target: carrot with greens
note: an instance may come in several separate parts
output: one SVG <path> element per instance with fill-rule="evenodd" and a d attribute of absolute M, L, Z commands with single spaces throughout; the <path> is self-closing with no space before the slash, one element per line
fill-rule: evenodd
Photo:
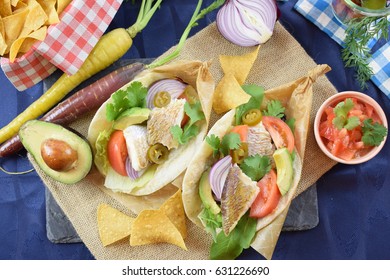
<path fill-rule="evenodd" d="M 104 69 L 119 59 L 128 51 L 132 44 L 132 38 L 145 27 L 163 0 L 142 0 L 141 7 L 136 22 L 130 27 L 126 29 L 122 28 L 118 28 L 111 31 L 102 36 L 76 74 L 70 76 L 65 73 L 54 83 L 52 87 L 7 125 L 0 129 L 0 144 L 8 139 L 18 132 L 21 126 L 27 121 L 36 118 L 46 112 L 62 99 L 73 89 L 88 78 Z"/>
<path fill-rule="evenodd" d="M 60 103 L 41 118 L 41 120 L 62 125 L 68 124 L 76 120 L 85 114 L 99 108 L 111 95 L 114 92 L 131 81 L 138 73 L 144 69 L 144 65 L 140 63 L 134 63 L 122 67 L 112 72 L 86 87 L 78 91 L 64 101 Z M 17 133 L 16 135 L 4 142 L 0 147 L 0 158 L 10 156 L 24 148 Z"/>
<path fill-rule="evenodd" d="M 157 61 L 152 63 L 153 64 L 148 65 L 148 68 L 152 68 L 160 66 L 170 61 L 178 56 L 181 50 L 184 46 L 185 41 L 189 35 L 192 28 L 198 25 L 198 21 L 206 15 L 224 4 L 226 0 L 216 0 L 209 5 L 205 8 L 201 10 L 203 0 L 198 0 L 198 3 L 194 12 L 180 39 L 178 44 L 173 52 Z"/>

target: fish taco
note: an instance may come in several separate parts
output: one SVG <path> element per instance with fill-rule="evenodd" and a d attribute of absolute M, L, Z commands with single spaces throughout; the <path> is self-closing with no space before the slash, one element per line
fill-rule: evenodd
<path fill-rule="evenodd" d="M 328 66 L 320 65 L 304 77 L 286 85 L 264 92 L 263 88 L 253 85 L 245 85 L 241 87 L 250 97 L 249 101 L 228 112 L 214 124 L 188 167 L 183 180 L 183 201 L 186 213 L 190 220 L 212 234 L 214 241 L 211 248 L 210 258 L 236 258 L 243 248 L 248 248 L 257 237 L 256 233 L 270 224 L 289 206 L 296 193 L 302 170 L 302 163 L 307 135 L 312 101 L 312 84 L 316 78 L 329 70 Z"/>
<path fill-rule="evenodd" d="M 112 191 L 130 194 L 136 196 L 148 195 L 157 191 L 173 181 L 186 169 L 196 150 L 206 134 L 210 117 L 214 84 L 207 62 L 193 61 L 179 61 L 174 63 L 141 72 L 134 80 L 117 91 L 100 107 L 93 118 L 88 130 L 88 139 L 91 144 L 94 154 L 94 162 L 100 173 L 105 176 L 104 186 Z"/>

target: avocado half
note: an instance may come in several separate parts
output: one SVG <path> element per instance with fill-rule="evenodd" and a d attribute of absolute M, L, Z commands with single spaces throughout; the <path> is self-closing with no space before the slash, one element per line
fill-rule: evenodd
<path fill-rule="evenodd" d="M 84 178 L 90 171 L 92 164 L 92 152 L 88 143 L 81 137 L 75 133 L 57 124 L 37 120 L 33 120 L 25 123 L 20 129 L 19 134 L 20 139 L 23 145 L 32 156 L 43 172 L 52 178 L 60 182 L 67 184 L 73 184 Z M 42 155 L 41 150 L 42 144 L 48 139 L 56 141 L 57 140 L 64 142 L 76 153 L 77 157 L 69 168 L 65 170 L 56 170 L 51 168 L 45 161 Z M 65 153 L 59 149 L 57 152 L 60 153 Z"/>

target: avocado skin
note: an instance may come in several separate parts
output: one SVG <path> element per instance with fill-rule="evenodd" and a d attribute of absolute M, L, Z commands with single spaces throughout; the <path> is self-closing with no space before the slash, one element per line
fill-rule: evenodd
<path fill-rule="evenodd" d="M 199 182 L 199 194 L 205 208 L 209 209 L 213 214 L 218 214 L 221 210 L 217 203 L 215 201 L 212 195 L 212 190 L 209 181 L 210 168 L 203 173 Z"/>
<path fill-rule="evenodd" d="M 92 166 L 92 151 L 87 141 L 75 133 L 59 125 L 52 123 L 36 120 L 32 120 L 25 123 L 21 128 L 19 132 L 19 136 L 23 145 L 30 154 L 31 154 L 35 161 L 45 174 L 57 181 L 67 184 L 73 184 L 78 182 L 84 178 L 89 172 Z M 45 140 L 50 138 L 64 141 L 70 145 L 78 154 L 78 158 L 74 166 L 70 170 L 64 171 L 56 171 L 52 169 L 46 164 L 41 155 L 41 145 Z"/>

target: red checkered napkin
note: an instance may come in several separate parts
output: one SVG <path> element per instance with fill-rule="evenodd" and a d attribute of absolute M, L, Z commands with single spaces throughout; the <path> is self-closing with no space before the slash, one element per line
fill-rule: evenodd
<path fill-rule="evenodd" d="M 37 42 L 28 53 L 17 59 L 12 63 L 6 58 L 1 58 L 1 67 L 8 78 L 15 87 L 20 91 L 24 90 L 32 86 L 48 76 L 58 68 L 70 75 L 76 73 L 83 63 L 92 49 L 103 34 L 114 17 L 123 0 L 73 0 L 61 15 L 61 22 L 49 27 L 47 36 L 43 42 Z"/>

